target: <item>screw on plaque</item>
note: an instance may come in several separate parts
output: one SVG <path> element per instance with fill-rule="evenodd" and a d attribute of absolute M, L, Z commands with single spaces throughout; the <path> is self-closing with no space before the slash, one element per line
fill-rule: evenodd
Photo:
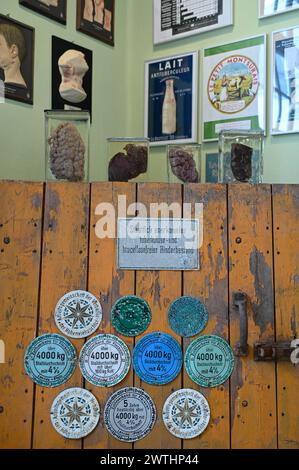
<path fill-rule="evenodd" d="M 235 352 L 235 356 L 240 357 L 246 357 L 248 354 L 248 329 L 247 306 L 247 294 L 242 292 L 238 292 L 233 294 L 233 304 L 234 308 L 238 309 L 239 313 L 240 336 L 240 340 L 237 344 L 234 350 Z"/>

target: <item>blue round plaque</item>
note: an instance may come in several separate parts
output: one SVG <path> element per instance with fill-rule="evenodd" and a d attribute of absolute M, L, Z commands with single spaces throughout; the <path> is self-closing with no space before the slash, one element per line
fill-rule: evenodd
<path fill-rule="evenodd" d="M 50 388 L 59 386 L 67 382 L 74 372 L 76 365 L 76 350 L 70 341 L 61 335 L 55 334 L 45 334 L 33 340 L 26 350 L 24 358 L 24 365 L 26 373 L 35 383 L 41 386 Z"/>
<path fill-rule="evenodd" d="M 185 337 L 191 337 L 196 335 L 203 331 L 207 324 L 208 320 L 208 312 L 204 304 L 197 298 L 188 296 L 184 296 L 177 299 L 170 304 L 168 312 L 168 319 L 171 329 L 180 336 Z"/>
<path fill-rule="evenodd" d="M 182 367 L 183 358 L 181 348 L 177 340 L 168 334 L 159 332 L 155 332 L 146 335 L 138 342 L 133 351 L 133 367 L 136 373 L 141 380 L 149 384 L 158 385 L 164 385 L 174 380 L 179 373 Z"/>

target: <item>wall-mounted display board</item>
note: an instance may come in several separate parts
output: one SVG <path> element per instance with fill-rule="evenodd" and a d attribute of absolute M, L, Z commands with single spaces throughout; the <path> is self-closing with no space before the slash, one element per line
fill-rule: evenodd
<path fill-rule="evenodd" d="M 233 0 L 153 0 L 154 36 L 154 43 L 158 44 L 187 37 L 233 24 Z"/>
<path fill-rule="evenodd" d="M 299 0 L 259 0 L 259 18 L 263 18 L 299 9 Z"/>
<path fill-rule="evenodd" d="M 204 49 L 203 75 L 203 141 L 210 141 L 217 140 L 220 131 L 232 129 L 245 130 L 254 130 L 258 129 L 265 130 L 266 124 L 266 36 L 262 35 L 211 48 Z"/>
<path fill-rule="evenodd" d="M 77 0 L 77 30 L 102 41 L 110 45 L 114 46 L 115 1 L 116 0 Z"/>
<path fill-rule="evenodd" d="M 34 67 L 34 48 L 35 30 L 31 27 L 0 14 L 0 82 L 4 83 L 5 98 L 30 104 L 33 104 Z"/>
<path fill-rule="evenodd" d="M 48 17 L 54 20 L 63 24 L 66 24 L 67 16 L 67 0 L 19 0 L 20 4 L 25 6 L 36 12 Z"/>
<path fill-rule="evenodd" d="M 272 34 L 272 78 L 271 82 L 272 90 L 272 103 L 271 134 L 286 134 L 299 132 L 299 26 L 290 29 L 278 31 Z"/>
<path fill-rule="evenodd" d="M 92 51 L 54 36 L 52 38 L 52 109 L 77 110 L 86 110 L 92 113 L 92 79 L 93 57 Z"/>
<path fill-rule="evenodd" d="M 150 145 L 163 145 L 171 143 L 181 144 L 182 143 L 196 143 L 197 133 L 198 83 L 198 52 L 188 53 L 145 62 L 145 116 L 144 121 L 145 125 L 144 134 L 150 141 Z"/>

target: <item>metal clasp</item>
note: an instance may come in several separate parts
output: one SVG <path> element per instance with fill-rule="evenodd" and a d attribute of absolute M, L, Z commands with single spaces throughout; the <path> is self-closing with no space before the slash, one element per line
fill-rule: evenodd
<path fill-rule="evenodd" d="M 238 292 L 233 294 L 233 306 L 239 310 L 240 337 L 240 341 L 237 344 L 235 348 L 235 355 L 239 357 L 248 355 L 248 329 L 247 306 L 247 294 L 242 292 Z"/>

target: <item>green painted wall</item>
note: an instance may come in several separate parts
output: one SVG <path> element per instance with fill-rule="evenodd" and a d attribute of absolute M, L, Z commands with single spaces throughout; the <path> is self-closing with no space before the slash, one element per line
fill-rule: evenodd
<path fill-rule="evenodd" d="M 68 21 L 67 28 L 19 6 L 18 0 L 0 0 L 0 14 L 10 13 L 11 17 L 35 27 L 36 31 L 36 51 L 34 107 L 10 101 L 0 107 L 0 139 L 1 143 L 0 160 L 0 178 L 36 180 L 43 179 L 44 171 L 44 120 L 43 111 L 51 107 L 51 36 L 55 35 L 77 43 L 94 51 L 93 100 L 93 121 L 91 131 L 91 180 L 104 180 L 106 176 L 106 136 L 143 136 L 144 88 L 144 60 L 179 53 L 187 52 L 275 30 L 299 24 L 299 15 L 298 11 L 258 21 L 257 0 L 235 0 L 235 26 L 154 47 L 152 33 L 152 0 L 116 0 L 116 47 L 112 48 L 75 30 L 75 0 L 68 0 Z M 267 137 L 265 152 L 265 181 L 276 183 L 299 183 L 299 153 L 298 148 L 299 134 L 285 136 Z M 152 150 L 150 176 L 153 181 L 166 181 L 166 169 L 165 146 Z M 217 143 L 203 144 L 203 153 L 217 151 Z M 270 73 L 270 35 L 268 41 L 268 70 Z M 270 102 L 270 77 L 268 83 L 268 105 Z"/>
<path fill-rule="evenodd" d="M 127 99 L 125 74 L 127 61 L 126 34 L 126 23 L 127 19 L 126 0 L 117 0 L 116 23 L 116 48 L 111 47 L 97 40 L 76 31 L 76 0 L 68 0 L 68 15 L 67 26 L 62 25 L 19 5 L 19 0 L 0 0 L 0 13 L 5 15 L 9 13 L 11 17 L 34 27 L 36 36 L 35 75 L 34 106 L 20 104 L 14 101 L 7 101 L 5 105 L 0 105 L 0 140 L 1 144 L 0 157 L 0 178 L 34 180 L 40 180 L 44 178 L 44 109 L 51 109 L 51 36 L 54 35 L 76 43 L 93 50 L 94 69 L 93 74 L 93 121 L 91 129 L 91 163 L 90 167 L 92 180 L 105 180 L 106 170 L 106 136 L 123 135 L 127 134 Z"/>
<path fill-rule="evenodd" d="M 131 134 L 142 135 L 143 130 L 144 94 L 143 69 L 144 60 L 193 51 L 248 37 L 270 32 L 287 27 L 299 25 L 299 12 L 296 11 L 274 17 L 261 20 L 258 19 L 258 0 L 234 0 L 234 26 L 197 35 L 186 39 L 170 42 L 157 46 L 153 46 L 152 24 L 152 0 L 130 0 L 130 9 L 128 19 L 128 28 L 130 32 L 128 48 L 129 52 L 130 78 L 127 91 L 130 105 L 128 121 Z M 299 134 L 283 136 L 267 136 L 265 151 L 265 182 L 282 183 L 299 183 Z M 151 156 L 151 179 L 158 181 L 166 180 L 165 147 L 153 148 Z M 203 144 L 202 153 L 218 151 L 217 143 Z M 268 70 L 270 73 L 270 35 L 268 35 Z M 270 75 L 268 85 L 268 107 L 270 104 Z M 200 115 L 199 126 L 201 130 L 201 107 L 199 102 Z M 199 142 L 201 142 L 201 134 L 199 134 Z M 200 84 L 202 74 L 200 69 Z"/>

